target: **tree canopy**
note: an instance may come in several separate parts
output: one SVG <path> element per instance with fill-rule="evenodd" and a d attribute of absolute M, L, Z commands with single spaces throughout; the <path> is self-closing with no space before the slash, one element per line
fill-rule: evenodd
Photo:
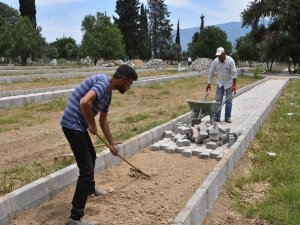
<path fill-rule="evenodd" d="M 117 0 L 116 3 L 116 8 L 115 12 L 118 14 L 119 18 L 114 18 L 115 22 L 118 26 L 123 35 L 123 41 L 125 45 L 125 47 L 126 55 L 131 59 L 137 56 L 137 49 L 136 47 L 138 43 L 138 37 L 139 9 L 139 1 L 137 0 Z"/>
<path fill-rule="evenodd" d="M 264 50 L 262 57 L 263 61 L 272 62 L 277 61 L 293 63 L 295 67 L 295 73 L 299 69 L 300 61 L 299 50 L 300 52 L 300 42 L 299 44 L 300 36 L 300 0 L 284 0 L 280 1 L 274 0 L 255 0 L 241 13 L 243 24 L 243 26 L 251 26 L 257 42 L 260 43 Z M 261 20 L 267 18 L 269 22 L 267 25 L 262 24 Z M 281 51 L 274 52 L 280 47 Z"/>
<path fill-rule="evenodd" d="M 149 14 L 149 33 L 150 37 L 151 49 L 153 53 L 155 58 L 159 58 L 166 59 L 170 48 L 172 43 L 172 24 L 170 24 L 170 13 L 168 10 L 164 0 L 148 0 Z"/>
<path fill-rule="evenodd" d="M 102 13 L 98 12 L 95 16 L 90 15 L 86 16 L 82 22 L 82 30 L 84 34 L 82 42 L 82 49 L 86 56 L 91 56 L 93 59 L 95 65 L 100 58 L 107 59 L 112 59 L 123 58 L 125 55 L 125 50 L 123 42 L 123 37 L 117 25 L 112 24 L 109 17 Z"/>
<path fill-rule="evenodd" d="M 58 52 L 58 58 L 60 58 L 71 59 L 70 54 L 72 55 L 73 54 L 69 52 L 71 48 L 72 49 L 76 47 L 73 46 L 76 46 L 76 40 L 71 37 L 64 37 L 64 36 L 61 38 L 57 38 L 55 42 L 50 43 L 50 46 L 52 46 L 56 48 Z"/>
<path fill-rule="evenodd" d="M 217 48 L 222 46 L 225 50 L 227 54 L 231 54 L 232 48 L 232 47 L 231 43 L 227 40 L 227 35 L 224 31 L 217 27 L 213 26 L 209 26 L 204 28 L 203 28 L 200 33 L 196 33 L 195 35 L 196 35 L 195 39 L 191 44 L 190 42 L 188 51 L 189 50 L 193 58 L 201 57 L 210 58 L 212 59 L 215 58 L 215 53 Z"/>

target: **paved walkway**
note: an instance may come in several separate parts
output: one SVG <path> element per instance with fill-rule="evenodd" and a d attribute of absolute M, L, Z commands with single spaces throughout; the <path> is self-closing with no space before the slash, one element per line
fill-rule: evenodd
<path fill-rule="evenodd" d="M 271 79 L 253 88 L 237 97 L 233 99 L 232 122 L 233 123 L 229 124 L 222 122 L 221 123 L 225 128 L 228 127 L 234 132 L 242 131 L 244 134 L 248 132 L 250 128 L 254 125 L 259 118 L 263 116 L 264 112 L 271 109 L 273 101 L 275 101 L 276 97 L 280 95 L 282 89 L 286 84 L 288 79 L 282 78 L 284 79 Z M 221 116 L 221 121 L 224 120 L 225 106 L 223 106 Z"/>

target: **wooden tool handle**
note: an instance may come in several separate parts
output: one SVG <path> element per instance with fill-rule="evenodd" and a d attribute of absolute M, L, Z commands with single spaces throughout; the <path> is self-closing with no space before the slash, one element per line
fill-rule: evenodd
<path fill-rule="evenodd" d="M 117 155 L 128 164 L 133 168 L 136 170 L 140 170 L 137 168 L 129 162 L 126 158 L 119 154 L 119 152 L 117 152 Z M 97 132 L 96 135 L 108 148 L 112 150 L 113 148 L 110 144 L 105 141 Z"/>

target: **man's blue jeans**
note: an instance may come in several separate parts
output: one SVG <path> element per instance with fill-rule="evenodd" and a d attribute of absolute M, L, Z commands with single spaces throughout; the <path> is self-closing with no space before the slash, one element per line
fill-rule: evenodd
<path fill-rule="evenodd" d="M 69 129 L 64 127 L 62 127 L 64 133 L 70 145 L 77 163 L 79 170 L 79 176 L 77 182 L 75 191 L 72 202 L 71 218 L 74 220 L 78 220 L 84 216 L 84 211 L 86 204 L 88 196 L 91 192 L 92 194 L 95 189 L 94 172 L 96 153 L 90 137 L 87 131 L 82 131 Z"/>
<path fill-rule="evenodd" d="M 225 109 L 225 120 L 231 118 L 232 104 L 232 97 L 229 98 L 229 96 L 232 96 L 232 91 L 231 87 L 227 89 L 224 89 L 224 86 L 220 87 L 217 84 L 216 97 L 216 102 L 218 102 L 222 104 L 222 100 L 223 100 L 224 93 L 226 93 L 226 100 L 227 98 Z M 220 120 L 221 115 L 221 108 L 220 111 L 215 114 L 215 118 L 216 120 Z"/>

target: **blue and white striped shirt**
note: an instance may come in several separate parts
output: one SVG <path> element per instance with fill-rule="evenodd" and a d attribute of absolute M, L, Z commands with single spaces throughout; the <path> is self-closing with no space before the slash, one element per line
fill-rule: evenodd
<path fill-rule="evenodd" d="M 112 91 L 109 90 L 110 77 L 103 74 L 97 74 L 85 80 L 76 87 L 72 93 L 67 104 L 63 115 L 61 119 L 60 124 L 62 126 L 70 129 L 86 131 L 88 127 L 88 125 L 81 111 L 80 106 L 80 101 L 82 97 L 83 97 L 91 90 L 95 91 L 97 98 L 92 103 L 92 110 L 94 117 L 100 112 L 108 112 L 111 101 L 112 95 Z"/>

